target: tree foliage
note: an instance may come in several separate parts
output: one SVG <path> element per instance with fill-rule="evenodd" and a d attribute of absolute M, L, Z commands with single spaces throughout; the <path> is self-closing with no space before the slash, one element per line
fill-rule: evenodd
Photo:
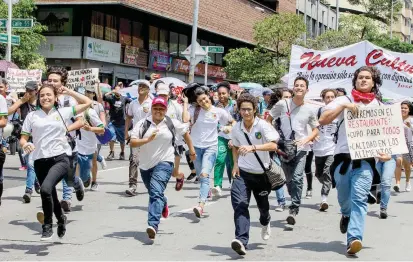
<path fill-rule="evenodd" d="M 370 39 L 367 39 L 374 44 L 383 48 L 386 49 L 396 52 L 405 53 L 412 53 L 413 51 L 413 45 L 405 42 L 402 42 L 399 38 L 395 37 L 394 36 L 392 40 L 388 35 L 383 34 Z"/>
<path fill-rule="evenodd" d="M 13 5 L 13 18 L 30 18 L 34 20 L 34 26 L 29 29 L 12 29 L 12 34 L 20 36 L 21 42 L 19 46 L 12 46 L 12 61 L 20 67 L 24 69 L 29 68 L 45 68 L 45 59 L 37 51 L 41 43 L 45 41 L 45 37 L 41 33 L 45 31 L 48 28 L 38 23 L 33 15 L 36 8 L 33 0 L 20 0 L 17 5 Z M 8 14 L 8 6 L 2 1 L 0 1 L 0 17 L 7 18 Z M 1 59 L 4 59 L 6 55 L 6 44 L 0 44 L 0 55 Z M 5 28 L 3 32 L 7 32 Z"/>
<path fill-rule="evenodd" d="M 393 10 L 394 14 L 399 13 L 402 8 L 402 0 L 348 0 L 351 5 L 357 5 L 363 8 L 365 12 L 365 16 L 381 21 L 389 25 L 391 19 L 391 15 L 392 1 L 393 1 Z M 393 19 L 397 21 L 397 15 L 394 15 Z"/>
<path fill-rule="evenodd" d="M 271 15 L 254 25 L 254 40 L 256 41 L 257 47 L 251 50 L 247 48 L 232 49 L 224 58 L 226 65 L 225 70 L 228 74 L 230 79 L 246 82 L 256 82 L 268 85 L 277 83 L 282 76 L 288 71 L 288 63 L 292 44 L 298 44 L 300 40 L 300 36 L 305 32 L 305 25 L 302 18 L 295 14 L 287 13 Z"/>

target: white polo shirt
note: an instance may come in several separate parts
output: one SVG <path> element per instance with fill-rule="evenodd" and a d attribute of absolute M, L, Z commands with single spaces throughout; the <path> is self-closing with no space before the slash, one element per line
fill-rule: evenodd
<path fill-rule="evenodd" d="M 318 127 L 319 131 L 319 138 L 313 142 L 313 150 L 314 154 L 316 157 L 320 157 L 332 155 L 334 154 L 336 144 L 334 142 L 334 133 L 336 132 L 337 128 L 337 121 L 336 118 L 333 122 L 327 125 Z M 325 107 L 322 107 L 320 113 L 321 111 L 321 113 L 325 111 Z"/>
<path fill-rule="evenodd" d="M 95 132 L 87 131 L 86 130 L 82 128 L 80 129 L 81 135 L 81 140 L 78 139 L 80 138 L 76 138 L 76 142 L 78 146 L 78 153 L 84 155 L 89 155 L 93 154 L 96 150 L 98 140 L 97 140 Z M 104 126 L 98 115 L 94 109 L 89 107 L 88 112 L 90 124 L 93 127 L 104 127 Z M 84 117 L 84 118 L 86 122 L 86 115 L 84 114 L 83 113 Z"/>
<path fill-rule="evenodd" d="M 0 96 L 0 116 L 2 116 L 6 118 L 8 117 L 8 108 L 6 99 L 1 95 Z M 3 128 L 0 128 L 0 138 L 2 138 L 3 134 Z"/>
<path fill-rule="evenodd" d="M 46 158 L 49 158 L 63 154 L 72 155 L 72 150 L 68 142 L 66 135 L 66 129 L 62 121 L 67 121 L 76 114 L 74 107 L 67 107 L 65 108 L 58 108 L 59 112 L 54 108 L 50 110 L 48 114 L 47 114 L 41 109 L 29 113 L 25 119 L 22 128 L 22 134 L 25 135 L 32 136 L 35 149 L 32 154 L 34 160 Z"/>
<path fill-rule="evenodd" d="M 179 103 L 173 100 L 168 100 L 168 107 L 166 115 L 172 119 L 179 120 L 177 121 L 183 122 L 183 106 L 179 104 Z M 176 140 L 176 145 L 179 146 L 184 145 L 183 137 L 179 135 L 177 135 Z"/>
<path fill-rule="evenodd" d="M 152 135 L 155 130 L 159 130 L 154 140 L 138 148 L 141 153 L 139 156 L 139 168 L 143 170 L 148 170 L 152 168 L 161 162 L 174 162 L 175 157 L 174 152 L 174 148 L 172 145 L 172 134 L 166 124 L 165 119 L 157 125 L 152 121 L 152 116 L 142 119 L 135 125 L 131 134 L 131 138 L 140 138 L 144 122 L 148 119 L 152 123 L 146 132 L 143 138 L 147 138 Z M 178 120 L 172 119 L 175 128 L 176 136 L 180 135 L 183 136 L 189 129 L 189 123 L 182 123 Z"/>
<path fill-rule="evenodd" d="M 142 104 L 140 104 L 138 99 L 132 101 L 129 105 L 127 111 L 127 115 L 131 117 L 133 117 L 133 126 L 135 126 L 140 120 L 145 118 L 150 114 L 151 110 L 152 99 L 149 97 L 145 100 L 144 100 Z"/>
<path fill-rule="evenodd" d="M 233 128 L 231 133 L 231 137 L 233 145 L 237 147 L 244 146 L 248 146 L 249 144 L 243 132 L 247 133 L 250 140 L 253 145 L 258 145 L 265 144 L 271 142 L 277 142 L 279 138 L 278 132 L 268 123 L 264 120 L 255 117 L 254 123 L 252 128 L 250 132 L 246 131 L 243 121 L 237 123 Z M 238 160 L 238 167 L 243 170 L 249 173 L 256 174 L 263 174 L 264 172 L 256 157 L 254 153 L 249 153 L 244 156 L 239 155 Z M 256 151 L 261 160 L 266 168 L 268 168 L 270 164 L 270 157 L 269 152 L 265 151 Z"/>
<path fill-rule="evenodd" d="M 68 95 L 62 95 L 58 97 L 58 103 L 60 108 L 70 108 L 77 105 L 78 104 L 76 100 L 72 97 Z M 73 121 L 69 118 L 66 122 L 66 126 L 69 127 L 72 123 L 73 125 Z M 71 130 L 70 135 L 74 138 L 76 138 L 76 130 L 72 131 Z M 76 152 L 78 151 L 78 143 L 76 143 L 76 145 L 74 149 L 71 151 Z M 81 114 L 79 115 L 75 115 L 74 118 L 76 118 L 82 116 Z"/>

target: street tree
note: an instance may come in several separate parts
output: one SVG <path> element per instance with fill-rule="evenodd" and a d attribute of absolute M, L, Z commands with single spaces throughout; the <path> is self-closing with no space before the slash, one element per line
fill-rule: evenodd
<path fill-rule="evenodd" d="M 33 17 L 36 7 L 33 0 L 20 0 L 17 4 L 13 5 L 13 18 L 26 18 L 34 20 L 34 27 L 27 29 L 12 29 L 12 34 L 20 36 L 21 41 L 19 46 L 12 46 L 12 61 L 21 68 L 25 69 L 37 66 L 37 68 L 45 68 L 45 58 L 39 54 L 37 50 L 41 43 L 45 41 L 45 37 L 41 34 L 48 28 L 35 21 L 37 20 Z M 8 18 L 8 6 L 2 1 L 0 1 L 0 18 Z M 6 44 L 0 44 L 0 58 L 5 60 L 6 52 Z M 2 30 L 6 33 L 6 28 Z"/>
<path fill-rule="evenodd" d="M 352 5 L 357 5 L 363 8 L 365 12 L 365 16 L 378 20 L 386 24 L 389 24 L 391 19 L 391 10 L 393 5 L 394 20 L 397 20 L 397 15 L 400 11 L 403 6 L 402 0 L 347 0 Z"/>

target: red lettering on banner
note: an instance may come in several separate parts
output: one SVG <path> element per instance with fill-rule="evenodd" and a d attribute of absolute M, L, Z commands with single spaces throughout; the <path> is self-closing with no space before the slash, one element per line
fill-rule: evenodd
<path fill-rule="evenodd" d="M 383 50 L 377 49 L 373 49 L 366 57 L 366 61 L 365 61 L 367 66 L 374 66 L 380 64 L 383 66 L 389 67 L 400 72 L 405 72 L 409 74 L 413 74 L 413 65 L 408 64 L 406 60 L 404 60 L 400 62 L 401 58 L 397 56 L 394 60 L 386 58 L 383 54 Z"/>
<path fill-rule="evenodd" d="M 315 56 L 314 57 L 314 52 L 307 52 L 300 56 L 301 61 L 302 60 L 306 60 L 302 63 L 301 62 L 300 68 L 303 68 L 307 66 L 307 70 L 311 70 L 317 67 L 322 67 L 320 68 L 329 67 L 338 67 L 342 65 L 349 66 L 355 66 L 357 63 L 356 57 L 357 56 L 353 55 L 349 57 L 334 57 L 321 59 L 321 55 L 319 54 Z"/>

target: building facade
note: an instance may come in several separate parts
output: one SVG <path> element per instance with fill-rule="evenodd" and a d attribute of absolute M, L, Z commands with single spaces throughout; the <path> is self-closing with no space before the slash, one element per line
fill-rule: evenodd
<path fill-rule="evenodd" d="M 100 68 L 100 81 L 112 84 L 122 80 L 125 84 L 153 73 L 157 73 L 163 76 L 172 76 L 186 81 L 189 69 L 189 63 L 182 53 L 190 44 L 193 18 L 193 0 L 164 0 L 160 1 L 148 0 L 67 0 L 63 1 L 51 0 L 38 0 L 37 20 L 48 26 L 48 30 L 45 34 L 48 41 L 38 50 L 47 58 L 48 65 L 56 65 L 63 66 L 69 69 Z M 255 23 L 277 12 L 295 12 L 295 1 L 286 0 L 274 1 L 223 0 L 200 0 L 197 41 L 203 46 L 224 46 L 224 53 L 209 53 L 210 61 L 208 68 L 208 82 L 212 83 L 226 78 L 226 74 L 223 70 L 223 57 L 231 48 L 248 47 L 254 47 L 253 32 L 253 27 Z M 202 82 L 204 78 L 205 64 L 201 63 L 196 66 L 195 75 L 195 81 Z"/>

